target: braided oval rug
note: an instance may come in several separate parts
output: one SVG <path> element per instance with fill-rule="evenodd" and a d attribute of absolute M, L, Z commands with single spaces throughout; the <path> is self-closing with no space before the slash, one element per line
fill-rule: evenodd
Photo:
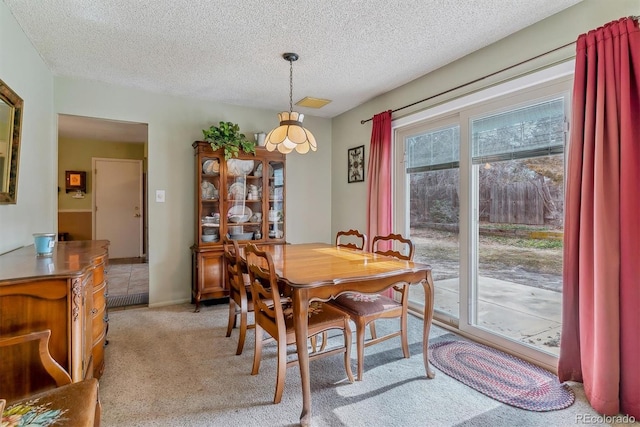
<path fill-rule="evenodd" d="M 555 375 L 535 365 L 503 352 L 481 344 L 453 339 L 445 339 L 430 344 L 429 349 L 430 361 L 434 366 L 453 378 L 498 401 L 518 408 L 539 412 L 563 409 L 573 404 L 575 397 L 574 393 L 568 386 L 561 384 Z"/>

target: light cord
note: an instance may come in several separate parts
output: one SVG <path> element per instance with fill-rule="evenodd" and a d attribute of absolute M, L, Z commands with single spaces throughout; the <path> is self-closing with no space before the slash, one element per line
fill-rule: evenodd
<path fill-rule="evenodd" d="M 289 63 L 290 61 L 290 114 L 293 110 L 292 107 L 292 96 L 293 78 L 293 62 L 290 58 Z"/>

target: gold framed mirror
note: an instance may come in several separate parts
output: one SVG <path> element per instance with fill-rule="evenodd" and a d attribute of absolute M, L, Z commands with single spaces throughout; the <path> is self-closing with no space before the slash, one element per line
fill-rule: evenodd
<path fill-rule="evenodd" d="M 19 157 L 23 100 L 14 92 L 0 79 L 0 204 L 15 204 L 17 200 L 17 188 Z"/>

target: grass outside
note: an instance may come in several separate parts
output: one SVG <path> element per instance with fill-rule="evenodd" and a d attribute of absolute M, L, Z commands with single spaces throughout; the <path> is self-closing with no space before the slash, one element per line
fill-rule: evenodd
<path fill-rule="evenodd" d="M 479 240 L 479 275 L 510 281 L 533 287 L 543 288 L 560 292 L 562 280 L 562 240 L 553 237 L 542 239 L 527 238 L 531 231 L 540 232 L 540 227 L 518 226 L 519 233 L 504 233 L 505 228 L 499 229 L 498 235 L 491 231 L 481 233 Z M 415 260 L 431 264 L 435 281 L 459 276 L 459 245 L 457 232 L 427 228 L 411 228 L 411 237 L 416 247 Z M 508 229 L 514 231 L 515 226 Z"/>

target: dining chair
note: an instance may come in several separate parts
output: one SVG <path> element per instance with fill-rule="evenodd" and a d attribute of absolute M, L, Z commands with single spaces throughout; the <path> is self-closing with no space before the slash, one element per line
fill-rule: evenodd
<path fill-rule="evenodd" d="M 100 426 L 101 408 L 98 391 L 99 387 L 98 379 L 89 378 L 73 383 L 69 374 L 52 356 L 49 349 L 51 330 L 47 329 L 20 335 L 0 337 L 0 350 L 13 348 L 25 358 L 19 360 L 23 366 L 16 366 L 13 375 L 21 376 L 20 372 L 29 365 L 29 371 L 37 367 L 40 384 L 36 390 L 24 390 L 13 399 L 8 399 L 5 403 L 10 410 L 15 407 L 25 412 L 18 412 L 28 418 L 26 413 L 41 413 L 37 417 L 31 416 L 32 422 L 27 425 L 58 425 L 57 419 L 63 414 L 62 424 L 85 427 Z M 0 378 L 0 385 L 15 379 Z M 36 422 L 32 419 L 50 421 L 54 424 Z M 37 359 L 30 359 L 28 355 L 37 355 Z M 2 418 L 3 409 L 0 409 L 0 418 Z M 25 422 L 24 417 L 18 421 Z"/>
<path fill-rule="evenodd" d="M 72 379 L 68 373 L 51 355 L 49 349 L 49 342 L 52 331 L 49 329 L 21 335 L 4 337 L 0 338 L 0 348 L 10 347 L 21 348 L 26 352 L 25 344 L 33 341 L 37 342 L 37 352 L 41 366 L 51 379 L 56 388 L 71 383 Z"/>
<path fill-rule="evenodd" d="M 367 235 L 354 229 L 350 229 L 346 231 L 338 231 L 336 235 L 336 246 L 341 247 L 360 250 L 365 250 L 367 242 Z M 321 352 L 326 348 L 327 338 L 326 332 L 322 334 L 322 340 L 320 350 Z M 317 345 L 317 336 L 313 336 L 311 340 L 312 347 L 315 352 Z"/>
<path fill-rule="evenodd" d="M 248 324 L 248 313 L 253 311 L 253 303 L 249 278 L 241 262 L 239 245 L 237 241 L 230 239 L 225 236 L 223 241 L 225 272 L 229 290 L 229 316 L 226 337 L 230 337 L 233 329 L 237 324 L 238 316 L 240 320 L 238 342 L 236 352 L 236 356 L 242 353 L 246 336 L 247 330 L 255 328 L 255 324 Z"/>
<path fill-rule="evenodd" d="M 357 363 L 357 380 L 361 381 L 363 377 L 364 363 L 364 348 L 400 335 L 404 358 L 410 358 L 407 333 L 408 287 L 405 283 L 394 285 L 393 289 L 400 294 L 400 301 L 380 294 L 362 294 L 354 293 L 342 294 L 329 303 L 349 314 L 356 327 Z M 409 240 L 398 234 L 391 234 L 384 236 L 375 236 L 372 242 L 372 251 L 378 254 L 390 256 L 403 260 L 412 260 L 414 253 L 414 244 Z M 375 320 L 382 318 L 400 318 L 400 329 L 380 337 L 376 335 Z M 370 325 L 371 339 L 365 341 L 366 325 Z"/>
<path fill-rule="evenodd" d="M 361 233 L 357 230 L 351 229 L 347 231 L 338 231 L 336 235 L 336 246 L 340 247 L 344 247 L 354 249 L 365 250 L 367 243 L 367 238 L 366 234 Z"/>
<path fill-rule="evenodd" d="M 285 289 L 281 289 L 276 276 L 271 255 L 267 252 L 262 251 L 250 242 L 245 248 L 246 257 L 250 279 L 254 308 L 256 338 L 252 375 L 258 374 L 260 365 L 264 331 L 277 342 L 277 366 L 276 387 L 273 402 L 277 404 L 281 401 L 285 382 L 286 368 L 298 363 L 297 359 L 287 361 L 287 346 L 296 344 L 292 307 L 290 299 L 281 297 L 288 294 Z M 354 381 L 350 363 L 351 331 L 349 324 L 349 316 L 338 309 L 320 301 L 312 301 L 309 306 L 308 327 L 308 338 L 332 329 L 342 330 L 344 338 L 344 345 L 331 348 L 325 351 L 314 352 L 309 355 L 309 361 L 343 352 L 346 373 L 350 382 Z"/>

